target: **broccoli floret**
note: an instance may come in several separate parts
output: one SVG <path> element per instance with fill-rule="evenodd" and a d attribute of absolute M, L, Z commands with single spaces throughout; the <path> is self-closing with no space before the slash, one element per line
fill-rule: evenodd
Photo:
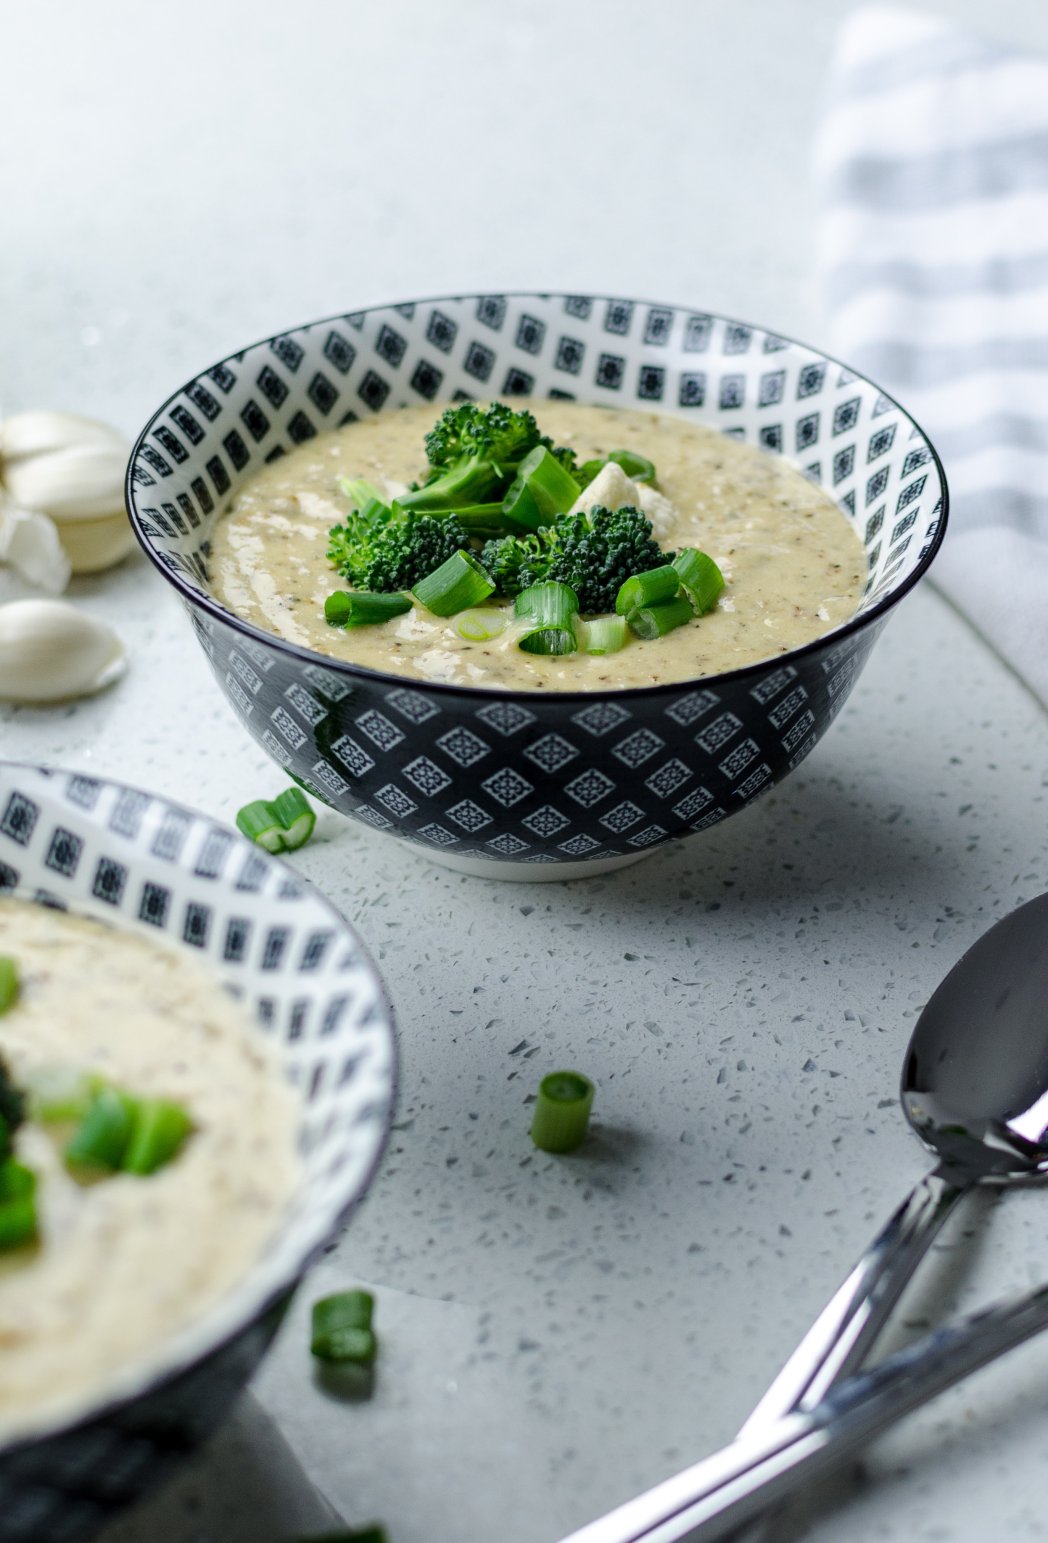
<path fill-rule="evenodd" d="M 469 546 L 469 537 L 458 521 L 451 516 L 396 509 L 386 521 L 376 523 L 352 514 L 344 524 L 333 527 L 329 533 L 328 558 L 338 572 L 357 588 L 379 593 L 385 593 L 407 589 L 434 571 L 458 550 Z"/>
<path fill-rule="evenodd" d="M 431 510 L 500 502 L 519 465 L 535 446 L 545 446 L 570 473 L 575 463 L 574 453 L 568 448 L 558 448 L 540 432 L 533 414 L 526 410 L 515 410 L 498 401 L 485 408 L 470 402 L 446 409 L 425 440 L 429 471 L 423 482 L 400 499 L 404 507 Z"/>
<path fill-rule="evenodd" d="M 26 1096 L 16 1085 L 5 1060 L 0 1055 L 0 1160 L 6 1157 L 10 1150 L 12 1136 L 25 1119 Z"/>
<path fill-rule="evenodd" d="M 578 595 L 580 610 L 585 613 L 613 612 L 618 591 L 627 578 L 671 561 L 675 554 L 664 552 L 653 538 L 651 523 L 641 511 L 629 505 L 614 511 L 598 505 L 585 512 L 559 515 L 552 525 L 525 537 L 508 536 L 488 541 L 481 552 L 481 561 L 501 594 L 512 596 L 536 583 L 552 579 L 570 585 Z"/>

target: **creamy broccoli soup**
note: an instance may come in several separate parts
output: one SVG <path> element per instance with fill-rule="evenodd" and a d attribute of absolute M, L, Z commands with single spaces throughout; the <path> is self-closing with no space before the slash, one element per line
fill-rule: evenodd
<path fill-rule="evenodd" d="M 714 610 L 654 640 L 631 639 L 615 654 L 545 657 L 521 651 L 518 629 L 510 622 L 497 638 L 464 639 L 453 623 L 418 606 L 385 622 L 343 629 L 325 621 L 324 598 L 344 584 L 327 560 L 329 528 L 345 520 L 349 505 L 339 480 L 365 478 L 392 500 L 427 469 L 423 440 L 438 414 L 432 406 L 384 413 L 310 441 L 263 469 L 242 489 L 214 532 L 210 565 L 214 593 L 230 610 L 296 644 L 383 671 L 451 683 L 531 689 L 595 690 L 691 679 L 772 657 L 831 630 L 854 614 L 865 583 L 866 557 L 854 531 L 831 499 L 784 459 L 672 416 L 593 407 L 557 400 L 529 403 L 544 434 L 575 451 L 580 462 L 619 449 L 637 451 L 655 464 L 655 489 L 634 488 L 662 549 L 698 548 L 713 557 L 727 581 Z M 511 600 L 500 605 L 511 616 Z"/>
<path fill-rule="evenodd" d="M 9 1082 L 22 1089 L 50 1085 L 80 1071 L 148 1100 L 175 1101 L 193 1124 L 178 1153 L 149 1176 L 126 1172 L 74 1176 L 67 1162 L 71 1125 L 49 1122 L 34 1106 L 14 1132 L 12 1160 L 36 1176 L 37 1241 L 0 1251 L 0 1440 L 104 1394 L 112 1376 L 149 1361 L 171 1337 L 216 1303 L 258 1259 L 291 1197 L 298 1176 L 296 1098 L 242 1010 L 211 975 L 163 946 L 90 920 L 9 897 L 0 899 L 0 954 L 17 966 L 18 994 L 0 1015 L 0 1052 Z"/>

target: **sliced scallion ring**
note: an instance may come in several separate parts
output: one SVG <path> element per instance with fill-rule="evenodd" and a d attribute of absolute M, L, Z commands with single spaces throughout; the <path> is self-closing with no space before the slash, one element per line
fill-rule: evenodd
<path fill-rule="evenodd" d="M 488 641 L 497 637 L 503 632 L 507 623 L 506 612 L 490 608 L 482 607 L 462 611 L 454 617 L 453 626 L 456 633 L 465 640 L 477 642 Z"/>
<path fill-rule="evenodd" d="M 130 1135 L 119 1165 L 122 1171 L 142 1176 L 148 1176 L 171 1161 L 179 1152 L 193 1129 L 193 1123 L 185 1109 L 181 1105 L 168 1100 L 147 1098 L 135 1101 Z"/>
<path fill-rule="evenodd" d="M 620 651 L 628 640 L 629 632 L 625 616 L 615 615 L 602 615 L 588 620 L 576 616 L 574 625 L 579 650 L 591 655 L 606 655 Z"/>
<path fill-rule="evenodd" d="M 549 1153 L 562 1153 L 576 1149 L 585 1138 L 594 1095 L 594 1085 L 585 1076 L 573 1071 L 559 1071 L 547 1075 L 540 1083 L 531 1126 L 531 1138 L 536 1147 Z"/>
<path fill-rule="evenodd" d="M 271 807 L 282 828 L 284 850 L 294 851 L 308 841 L 316 825 L 316 815 L 299 788 L 292 787 L 279 794 L 272 802 Z"/>
<path fill-rule="evenodd" d="M 252 841 L 275 855 L 284 849 L 284 830 L 272 804 L 263 800 L 257 800 L 244 806 L 236 813 L 236 827 Z"/>
<path fill-rule="evenodd" d="M 312 1307 L 311 1338 L 311 1353 L 320 1360 L 370 1366 L 376 1357 L 377 1342 L 371 1326 L 375 1299 L 370 1293 L 361 1289 L 353 1289 L 318 1300 Z"/>
<path fill-rule="evenodd" d="M 324 606 L 325 618 L 329 625 L 350 628 L 367 625 L 381 624 L 411 610 L 412 604 L 410 597 L 402 592 L 378 593 L 363 591 L 334 591 L 326 598 Z"/>
<path fill-rule="evenodd" d="M 518 647 L 525 652 L 550 655 L 564 655 L 576 652 L 578 645 L 573 624 L 579 610 L 577 594 L 570 586 L 556 581 L 546 581 L 524 590 L 515 598 L 515 615 L 525 623 L 518 641 Z"/>
<path fill-rule="evenodd" d="M 685 548 L 673 559 L 673 566 L 679 576 L 681 586 L 694 606 L 697 615 L 704 615 L 713 609 L 721 592 L 725 586 L 725 580 L 716 562 L 706 554 L 696 549 Z"/>
<path fill-rule="evenodd" d="M 620 586 L 616 599 L 615 609 L 617 614 L 626 616 L 636 608 L 663 603 L 677 596 L 681 583 L 679 573 L 673 565 L 665 564 L 658 567 L 630 577 Z"/>
<path fill-rule="evenodd" d="M 694 611 L 690 600 L 682 597 L 635 609 L 627 617 L 629 627 L 637 636 L 645 640 L 657 639 L 693 619 Z"/>
<path fill-rule="evenodd" d="M 494 592 L 495 586 L 488 574 L 474 556 L 459 549 L 435 571 L 414 585 L 414 594 L 418 603 L 436 615 L 446 617 L 476 606 Z"/>
<path fill-rule="evenodd" d="M 107 1083 L 97 1091 L 65 1149 L 66 1166 L 73 1170 L 115 1171 L 119 1169 L 130 1140 L 136 1111 L 136 1100 Z"/>
<path fill-rule="evenodd" d="M 632 450 L 611 450 L 608 455 L 608 460 L 617 464 L 632 481 L 640 483 L 653 483 L 656 475 L 655 466 L 649 459 Z"/>

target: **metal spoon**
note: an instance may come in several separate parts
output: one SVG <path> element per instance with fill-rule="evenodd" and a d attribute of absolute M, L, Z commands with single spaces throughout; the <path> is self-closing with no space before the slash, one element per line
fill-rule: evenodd
<path fill-rule="evenodd" d="M 935 1235 L 962 1196 L 981 1181 L 1004 1183 L 1048 1170 L 1048 894 L 1015 910 L 990 929 L 955 965 L 921 1012 L 903 1062 L 901 1096 L 904 1113 L 918 1136 L 940 1157 L 937 1167 L 917 1185 L 872 1244 L 784 1366 L 739 1433 L 739 1452 L 773 1435 L 772 1427 L 791 1412 L 818 1410 L 824 1425 L 833 1385 L 861 1361 Z M 627 1504 L 629 1530 L 615 1530 L 615 1513 L 579 1533 L 577 1542 L 624 1543 L 635 1538 L 684 1538 L 662 1510 L 670 1530 L 661 1532 L 659 1493 L 674 1485 L 676 1515 L 681 1516 L 681 1489 L 676 1479 Z M 647 1527 L 638 1530 L 638 1514 L 647 1516 Z"/>

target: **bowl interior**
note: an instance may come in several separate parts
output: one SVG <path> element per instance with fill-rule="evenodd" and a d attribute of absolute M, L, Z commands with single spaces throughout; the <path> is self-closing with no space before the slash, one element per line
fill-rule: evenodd
<path fill-rule="evenodd" d="M 193 1325 L 158 1348 L 156 1357 L 111 1380 L 103 1391 L 107 1402 L 134 1392 L 169 1369 L 187 1364 L 235 1332 L 287 1291 L 364 1190 L 377 1163 L 391 1116 L 395 1067 L 392 1021 L 380 980 L 354 932 L 330 905 L 283 864 L 222 825 L 160 797 L 107 780 L 0 762 L 0 890 L 73 910 L 175 946 L 209 965 L 224 986 L 243 1000 L 260 1033 L 272 1042 L 280 1067 L 301 1092 L 298 1143 L 304 1169 L 295 1200 L 268 1249 L 233 1291 Z"/>
<path fill-rule="evenodd" d="M 259 467 L 327 429 L 406 404 L 472 397 L 555 397 L 676 414 L 793 460 L 807 476 L 832 496 L 865 545 L 869 575 L 858 615 L 865 618 L 896 600 L 922 574 L 942 538 L 946 485 L 934 450 L 911 418 L 875 385 L 817 351 L 746 323 L 670 305 L 596 296 L 516 294 L 446 298 L 382 307 L 321 320 L 256 344 L 189 381 L 154 415 L 136 444 L 129 467 L 128 500 L 133 524 L 147 553 L 190 601 L 216 607 L 208 592 L 208 540 L 213 524 L 236 489 Z M 266 636 L 238 621 L 243 632 Z"/>

